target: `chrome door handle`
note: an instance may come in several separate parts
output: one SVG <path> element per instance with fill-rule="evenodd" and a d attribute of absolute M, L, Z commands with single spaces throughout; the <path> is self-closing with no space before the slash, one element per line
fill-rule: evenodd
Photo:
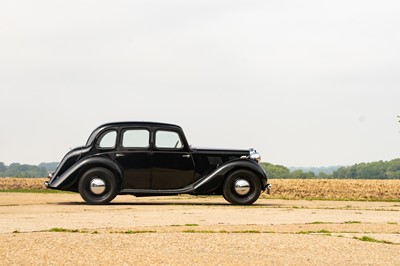
<path fill-rule="evenodd" d="M 116 154 L 116 157 L 122 157 L 126 155 L 123 154 Z"/>
<path fill-rule="evenodd" d="M 187 155 L 182 155 L 183 158 L 190 158 L 191 157 L 190 154 L 185 154 Z"/>

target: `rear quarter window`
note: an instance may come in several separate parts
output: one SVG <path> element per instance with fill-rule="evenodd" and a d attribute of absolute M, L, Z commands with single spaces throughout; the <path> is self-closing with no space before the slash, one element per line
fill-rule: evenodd
<path fill-rule="evenodd" d="M 116 130 L 111 130 L 102 134 L 99 139 L 96 146 L 101 149 L 110 149 L 115 148 L 116 144 L 117 133 Z"/>

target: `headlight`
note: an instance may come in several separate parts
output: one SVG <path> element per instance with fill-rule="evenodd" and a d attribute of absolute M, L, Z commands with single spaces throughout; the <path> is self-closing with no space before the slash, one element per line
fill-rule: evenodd
<path fill-rule="evenodd" d="M 249 158 L 258 162 L 259 163 L 261 161 L 261 157 L 259 153 L 255 150 L 254 149 L 250 149 L 249 153 L 250 152 Z"/>

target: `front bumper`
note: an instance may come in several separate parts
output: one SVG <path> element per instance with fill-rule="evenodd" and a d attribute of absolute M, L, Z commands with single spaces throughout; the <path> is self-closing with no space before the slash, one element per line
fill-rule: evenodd
<path fill-rule="evenodd" d="M 265 189 L 267 194 L 270 195 L 271 193 L 272 185 L 270 184 L 266 184 Z"/>

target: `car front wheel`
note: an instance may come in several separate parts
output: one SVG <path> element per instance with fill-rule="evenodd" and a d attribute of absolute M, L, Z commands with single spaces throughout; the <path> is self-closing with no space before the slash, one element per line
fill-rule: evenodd
<path fill-rule="evenodd" d="M 99 168 L 93 168 L 84 173 L 80 179 L 78 187 L 80 195 L 84 199 L 86 203 L 96 205 L 107 204 L 116 197 L 117 193 L 117 182 L 114 174 L 110 171 L 104 168 L 97 167 Z"/>
<path fill-rule="evenodd" d="M 255 202 L 259 197 L 261 193 L 261 183 L 258 177 L 253 172 L 246 170 L 239 170 L 230 174 L 226 179 L 223 186 L 223 195 L 225 199 L 229 202 L 233 204 L 240 205 L 249 205 Z"/>

